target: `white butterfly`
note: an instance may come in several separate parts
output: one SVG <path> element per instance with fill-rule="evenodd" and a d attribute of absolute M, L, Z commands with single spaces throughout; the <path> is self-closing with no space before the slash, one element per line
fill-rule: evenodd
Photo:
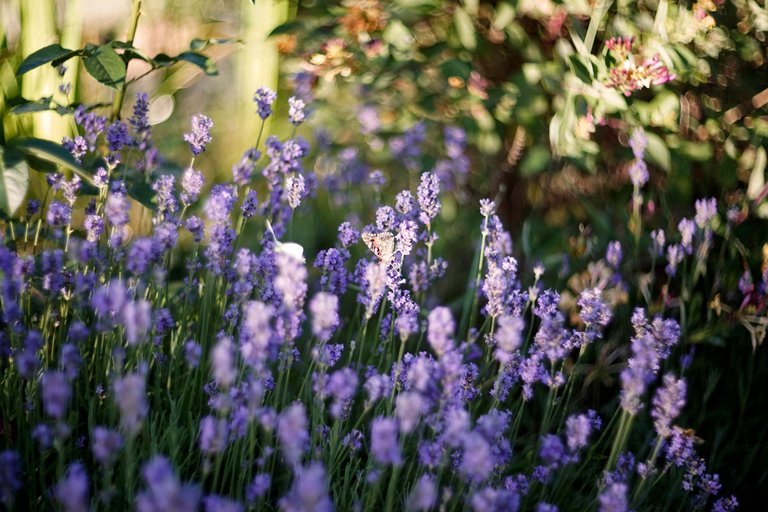
<path fill-rule="evenodd" d="M 386 264 L 390 263 L 394 256 L 395 248 L 395 242 L 394 235 L 389 232 L 384 232 L 375 234 L 367 232 L 362 234 L 362 239 L 368 247 L 380 260 Z"/>
<path fill-rule="evenodd" d="M 266 219 L 266 227 L 271 234 L 275 242 L 275 252 L 285 254 L 305 264 L 304 251 L 302 245 L 292 242 L 283 243 L 278 240 L 274 232 L 270 222 Z"/>

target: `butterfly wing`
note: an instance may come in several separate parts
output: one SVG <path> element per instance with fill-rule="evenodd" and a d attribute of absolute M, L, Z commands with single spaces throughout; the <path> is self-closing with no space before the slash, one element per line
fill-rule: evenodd
<path fill-rule="evenodd" d="M 388 232 L 376 233 L 378 234 L 368 233 L 363 233 L 362 238 L 365 243 L 372 252 L 383 262 L 388 263 L 392 258 L 394 254 L 395 242 L 393 233 Z"/>

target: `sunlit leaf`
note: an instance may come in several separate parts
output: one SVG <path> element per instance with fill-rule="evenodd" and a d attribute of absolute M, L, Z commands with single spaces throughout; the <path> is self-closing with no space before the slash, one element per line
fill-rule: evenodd
<path fill-rule="evenodd" d="M 15 151 L 0 147 L 0 210 L 9 217 L 12 217 L 24 200 L 27 192 L 29 181 L 29 168 L 27 162 L 23 159 L 22 155 Z"/>
<path fill-rule="evenodd" d="M 64 62 L 66 59 L 74 57 L 80 54 L 81 50 L 72 50 L 61 47 L 59 44 L 52 44 L 36 51 L 31 54 L 22 62 L 15 75 L 20 76 L 38 67 L 55 61 L 58 63 Z"/>
<path fill-rule="evenodd" d="M 115 51 L 111 45 L 103 45 L 86 52 L 83 61 L 84 65 L 89 74 L 102 84 L 112 87 L 118 87 L 125 80 L 126 72 L 126 65 L 122 58 Z"/>

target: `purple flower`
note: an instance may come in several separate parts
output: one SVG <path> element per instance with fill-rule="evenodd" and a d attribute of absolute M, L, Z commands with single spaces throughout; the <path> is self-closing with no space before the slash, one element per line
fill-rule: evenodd
<path fill-rule="evenodd" d="M 46 218 L 47 223 L 54 228 L 62 228 L 70 223 L 72 211 L 70 206 L 57 201 L 52 201 L 49 206 Z"/>
<path fill-rule="evenodd" d="M 0 453 L 0 501 L 10 507 L 17 491 L 22 487 L 22 483 L 20 479 L 22 468 L 22 461 L 17 451 L 6 450 Z"/>
<path fill-rule="evenodd" d="M 371 422 L 371 447 L 370 449 L 375 461 L 381 464 L 388 464 L 399 465 L 403 462 L 398 440 L 397 422 L 390 418 L 378 417 Z"/>
<path fill-rule="evenodd" d="M 358 377 L 356 372 L 350 368 L 342 368 L 329 376 L 325 388 L 325 394 L 329 395 L 333 397 L 333 401 L 330 407 L 330 412 L 331 416 L 337 419 L 345 419 L 348 415 L 351 404 L 358 385 Z"/>
<path fill-rule="evenodd" d="M 217 495 L 210 495 L 204 498 L 204 508 L 205 512 L 242 512 L 243 508 L 240 503 Z"/>
<path fill-rule="evenodd" d="M 545 465 L 550 466 L 557 466 L 564 463 L 568 460 L 562 441 L 558 436 L 551 434 L 542 436 L 539 451 L 539 456 Z"/>
<path fill-rule="evenodd" d="M 407 506 L 408 511 L 428 511 L 433 509 L 437 501 L 437 485 L 434 477 L 428 474 L 424 474 L 419 479 L 408 497 Z"/>
<path fill-rule="evenodd" d="M 290 97 L 288 101 L 289 107 L 288 117 L 291 123 L 297 126 L 301 124 L 305 120 L 306 116 L 305 111 L 306 104 L 303 100 L 296 97 Z"/>
<path fill-rule="evenodd" d="M 496 348 L 494 352 L 494 357 L 503 364 L 509 363 L 512 361 L 514 353 L 519 349 L 522 344 L 523 338 L 523 331 L 525 324 L 522 318 L 512 315 L 500 315 L 497 319 L 497 330 L 495 334 Z"/>
<path fill-rule="evenodd" d="M 93 429 L 91 448 L 95 459 L 101 464 L 106 466 L 110 465 L 114 462 L 117 452 L 123 447 L 123 440 L 119 433 L 103 427 L 98 426 Z"/>
<path fill-rule="evenodd" d="M 49 371 L 43 374 L 41 381 L 43 403 L 46 414 L 56 419 L 61 419 L 65 414 L 67 410 L 71 396 L 71 387 L 66 375 L 62 372 Z"/>
<path fill-rule="evenodd" d="M 675 379 L 672 374 L 666 374 L 663 378 L 663 385 L 658 391 L 653 400 L 653 406 L 651 411 L 651 415 L 654 420 L 654 426 L 660 437 L 669 437 L 672 433 L 670 427 L 671 422 L 678 416 L 686 401 L 686 383 L 684 379 Z"/>
<path fill-rule="evenodd" d="M 554 505 L 544 502 L 539 502 L 536 507 L 535 512 L 558 512 L 558 507 Z"/>
<path fill-rule="evenodd" d="M 309 444 L 309 440 L 308 422 L 304 405 L 300 403 L 295 403 L 284 410 L 279 416 L 277 424 L 277 432 L 283 455 L 289 465 L 296 468 L 300 465 L 301 459 Z"/>
<path fill-rule="evenodd" d="M 202 347 L 198 344 L 192 340 L 188 340 L 184 345 L 184 355 L 186 363 L 189 368 L 195 368 L 199 365 L 199 360 L 202 354 Z"/>
<path fill-rule="evenodd" d="M 695 223 L 700 229 L 704 229 L 717 214 L 717 200 L 714 198 L 710 198 L 706 199 L 699 199 L 695 201 L 695 205 L 696 213 L 694 219 Z"/>
<path fill-rule="evenodd" d="M 147 414 L 149 410 L 146 398 L 146 385 L 145 376 L 139 373 L 130 373 L 122 377 L 113 381 L 113 385 L 114 397 L 120 413 L 121 427 L 130 435 L 134 435 L 140 430 L 142 421 Z"/>
<path fill-rule="evenodd" d="M 126 123 L 117 120 L 107 128 L 106 139 L 109 151 L 115 153 L 120 150 L 124 146 L 132 145 L 132 140 L 128 132 L 128 127 Z"/>
<path fill-rule="evenodd" d="M 321 463 L 315 462 L 297 469 L 294 481 L 287 495 L 281 498 L 278 503 L 281 511 L 286 512 L 332 512 L 334 508 L 331 500 L 328 495 L 326 473 Z"/>
<path fill-rule="evenodd" d="M 68 151 L 69 151 L 77 162 L 80 162 L 82 157 L 87 153 L 89 148 L 86 140 L 81 136 L 76 136 L 74 140 L 68 137 L 63 137 L 62 142 L 62 146 Z"/>
<path fill-rule="evenodd" d="M 269 88 L 265 87 L 261 87 L 254 92 L 253 100 L 257 106 L 257 114 L 263 119 L 268 118 L 272 113 L 272 106 L 277 98 L 277 93 Z"/>
<path fill-rule="evenodd" d="M 616 482 L 609 485 L 598 497 L 599 505 L 599 512 L 627 512 L 628 508 L 628 488 L 626 484 L 621 482 Z"/>
<path fill-rule="evenodd" d="M 598 330 L 605 327 L 610 321 L 612 315 L 610 308 L 602 301 L 601 294 L 601 290 L 597 288 L 585 289 L 581 294 L 577 303 L 580 309 L 580 316 L 583 322 L 587 325 L 588 329 L 592 328 Z"/>
<path fill-rule="evenodd" d="M 480 199 L 480 212 L 483 217 L 488 218 L 495 214 L 496 208 L 494 201 L 487 199 Z"/>
<path fill-rule="evenodd" d="M 233 341 L 231 337 L 227 336 L 221 336 L 212 350 L 211 355 L 212 372 L 215 381 L 224 388 L 228 388 L 233 385 L 237 377 L 237 369 L 235 363 L 235 356 L 233 352 Z"/>
<path fill-rule="evenodd" d="M 246 490 L 246 498 L 249 502 L 253 502 L 264 495 L 270 489 L 271 483 L 271 478 L 269 474 L 265 473 L 257 473 L 254 477 L 251 483 Z"/>
<path fill-rule="evenodd" d="M 695 223 L 689 219 L 683 218 L 678 225 L 678 229 L 680 233 L 681 237 L 681 245 L 688 255 L 692 254 L 693 247 L 692 243 L 694 234 L 696 227 Z"/>
<path fill-rule="evenodd" d="M 618 269 L 622 259 L 622 249 L 620 241 L 613 241 L 608 244 L 606 255 L 606 260 L 611 267 Z"/>
<path fill-rule="evenodd" d="M 125 329 L 126 340 L 129 345 L 134 345 L 144 340 L 151 326 L 152 318 L 152 313 L 151 304 L 143 298 L 138 301 L 132 301 L 127 303 L 123 308 L 121 314 L 121 320 Z"/>
<path fill-rule="evenodd" d="M 198 198 L 204 184 L 204 180 L 202 172 L 196 170 L 189 166 L 184 173 L 181 182 L 182 189 L 181 198 L 182 204 L 189 205 L 195 202 Z"/>
<path fill-rule="evenodd" d="M 675 276 L 676 274 L 678 264 L 683 260 L 684 256 L 683 247 L 678 244 L 668 245 L 667 252 L 667 259 L 668 263 L 665 269 L 666 273 L 670 278 Z"/>
<path fill-rule="evenodd" d="M 421 175 L 421 179 L 417 191 L 418 200 L 421 212 L 420 219 L 422 223 L 429 227 L 432 220 L 436 217 L 440 210 L 441 206 L 438 197 L 440 190 L 440 182 L 438 177 L 432 173 L 426 172 Z"/>
<path fill-rule="evenodd" d="M 229 426 L 227 421 L 224 417 L 218 419 L 210 415 L 205 417 L 200 421 L 199 440 L 199 444 L 200 450 L 207 454 L 217 454 L 223 452 L 227 445 L 229 432 Z"/>
<path fill-rule="evenodd" d="M 203 240 L 204 236 L 204 229 L 205 225 L 202 219 L 196 216 L 190 216 L 186 221 L 185 227 L 189 231 L 193 238 L 194 242 L 199 243 Z"/>
<path fill-rule="evenodd" d="M 338 296 L 324 292 L 318 292 L 310 302 L 309 307 L 312 319 L 312 332 L 321 342 L 327 342 L 331 337 L 334 331 L 339 324 L 338 305 Z"/>
<path fill-rule="evenodd" d="M 136 498 L 136 511 L 141 512 L 161 512 L 172 510 L 179 512 L 197 512 L 201 495 L 200 491 L 196 486 L 188 485 L 181 485 L 168 459 L 164 456 L 156 455 L 145 464 L 142 469 L 142 476 L 147 485 L 147 490 L 138 494 Z"/>
<path fill-rule="evenodd" d="M 482 291 L 488 301 L 485 307 L 486 314 L 492 317 L 497 317 L 505 312 L 505 305 L 506 299 L 513 287 L 516 276 L 518 265 L 516 260 L 510 256 L 498 259 L 488 259 L 488 267 L 482 287 Z"/>
<path fill-rule="evenodd" d="M 338 237 L 339 241 L 344 248 L 348 247 L 356 242 L 360 235 L 358 231 L 348 222 L 344 222 L 339 226 L 338 231 Z"/>
<path fill-rule="evenodd" d="M 400 431 L 404 434 L 410 433 L 418 425 L 420 417 L 427 407 L 422 395 L 416 392 L 407 391 L 398 394 L 396 401 L 396 408 L 395 412 L 399 422 Z"/>
<path fill-rule="evenodd" d="M 123 226 L 129 222 L 129 214 L 131 206 L 130 202 L 124 194 L 113 193 L 108 196 L 104 210 L 105 216 L 109 223 L 116 227 L 120 227 Z"/>
<path fill-rule="evenodd" d="M 585 413 L 568 417 L 566 421 L 566 435 L 568 447 L 572 452 L 585 447 L 588 445 L 588 438 L 591 432 L 593 424 Z"/>
<path fill-rule="evenodd" d="M 413 210 L 415 206 L 413 197 L 410 191 L 406 190 L 403 190 L 396 195 L 396 210 L 404 215 L 408 215 Z"/>
<path fill-rule="evenodd" d="M 55 498 L 60 502 L 66 512 L 87 512 L 89 509 L 89 486 L 88 477 L 85 469 L 81 463 L 75 462 L 68 467 L 62 480 L 55 486 L 54 493 Z"/>
<path fill-rule="evenodd" d="M 377 131 L 381 124 L 380 118 L 378 112 L 374 106 L 369 105 L 365 105 L 358 110 L 357 114 L 357 118 L 360 124 L 361 133 L 365 134 L 369 134 Z"/>
<path fill-rule="evenodd" d="M 491 447 L 483 435 L 476 431 L 468 433 L 464 436 L 462 444 L 462 455 L 460 468 L 462 473 L 469 479 L 475 482 L 481 482 L 487 480 L 490 476 L 493 470 L 494 466 Z"/>
<path fill-rule="evenodd" d="M 736 497 L 733 495 L 727 498 L 721 498 L 717 500 L 714 504 L 712 508 L 712 512 L 731 512 L 735 511 L 738 507 L 739 503 Z"/>
<path fill-rule="evenodd" d="M 185 133 L 183 138 L 189 145 L 193 156 L 196 156 L 205 151 L 207 144 L 211 142 L 212 138 L 210 135 L 210 131 L 213 125 L 212 120 L 204 115 L 194 115 L 191 121 L 192 127 L 192 131 L 188 133 Z"/>
<path fill-rule="evenodd" d="M 75 344 L 67 343 L 62 346 L 60 361 L 60 364 L 66 376 L 69 380 L 76 378 L 83 360 L 80 356 L 79 350 Z"/>
<path fill-rule="evenodd" d="M 428 320 L 427 339 L 436 354 L 440 357 L 454 348 L 453 335 L 456 327 L 453 317 L 449 308 L 443 307 L 436 307 L 429 313 Z"/>

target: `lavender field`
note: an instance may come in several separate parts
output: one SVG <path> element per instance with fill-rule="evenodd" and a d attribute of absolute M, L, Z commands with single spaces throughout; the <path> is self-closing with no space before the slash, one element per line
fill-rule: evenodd
<path fill-rule="evenodd" d="M 705 511 L 761 510 L 768 497 L 768 363 L 764 342 L 768 321 L 768 113 L 768 10 L 764 2 L 741 0 L 550 1 L 345 0 L 338 2 L 123 2 L 91 8 L 82 1 L 9 0 L 0 6 L 0 243 L 0 510 L 277 511 Z"/>

